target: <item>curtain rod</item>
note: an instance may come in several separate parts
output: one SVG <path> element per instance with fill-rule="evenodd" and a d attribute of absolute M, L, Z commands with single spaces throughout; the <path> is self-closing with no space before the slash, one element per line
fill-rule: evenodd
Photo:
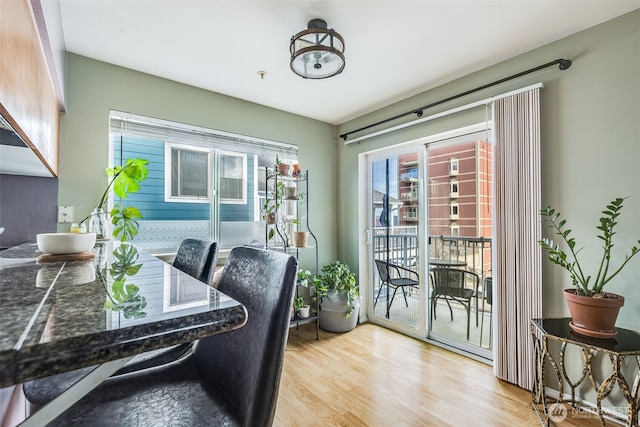
<path fill-rule="evenodd" d="M 427 116 L 394 126 L 390 127 L 355 138 L 344 142 L 344 145 L 347 145 L 358 142 L 398 130 L 436 119 L 491 103 L 497 100 L 524 92 L 543 87 L 542 83 L 536 83 L 536 84 L 525 87 L 505 93 L 487 98 L 467 104 Z"/>
<path fill-rule="evenodd" d="M 557 59 L 547 63 L 492 82 L 464 92 L 432 103 L 412 110 L 374 123 L 352 131 L 339 135 L 345 142 L 348 136 L 352 134 L 404 117 L 408 115 L 415 114 L 420 118 L 423 114 L 423 110 L 460 98 L 479 91 L 502 83 L 545 68 L 558 64 L 560 70 L 566 70 L 571 66 L 572 62 L 568 59 Z"/>

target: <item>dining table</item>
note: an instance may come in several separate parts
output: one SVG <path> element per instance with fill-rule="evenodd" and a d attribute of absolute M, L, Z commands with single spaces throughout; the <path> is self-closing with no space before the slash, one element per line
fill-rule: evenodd
<path fill-rule="evenodd" d="M 97 243 L 90 253 L 56 257 L 41 253 L 36 243 L 27 243 L 0 251 L 0 387 L 8 387 L 32 380 L 91 366 L 96 368 L 85 381 L 81 381 L 26 421 L 23 425 L 41 425 L 52 419 L 102 382 L 138 354 L 195 341 L 204 337 L 233 331 L 244 326 L 247 320 L 247 309 L 239 302 L 133 245 L 107 241 Z"/>

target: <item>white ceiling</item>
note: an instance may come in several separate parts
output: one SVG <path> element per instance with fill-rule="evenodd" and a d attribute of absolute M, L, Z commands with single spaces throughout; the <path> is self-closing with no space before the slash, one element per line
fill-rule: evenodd
<path fill-rule="evenodd" d="M 491 0 L 336 1 L 204 0 L 60 0 L 60 4 L 66 49 L 71 52 L 330 123 L 339 124 L 402 99 L 608 20 L 640 7 L 640 0 Z M 345 38 L 346 67 L 342 75 L 322 80 L 304 80 L 289 69 L 289 44 L 291 36 L 304 29 L 311 18 L 321 18 Z M 259 69 L 268 72 L 262 81 L 258 74 Z M 544 63 L 558 58 L 543 58 Z"/>

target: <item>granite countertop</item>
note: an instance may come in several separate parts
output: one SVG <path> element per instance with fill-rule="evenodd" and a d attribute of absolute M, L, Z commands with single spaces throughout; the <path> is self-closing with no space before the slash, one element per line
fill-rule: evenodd
<path fill-rule="evenodd" d="M 246 321 L 246 309 L 238 302 L 145 252 L 136 250 L 133 246 L 99 243 L 93 250 L 97 257 L 88 261 L 67 261 L 43 262 L 36 260 L 40 253 L 35 242 L 0 251 L 0 387 L 133 355 L 146 351 L 191 341 L 207 336 L 240 328 Z"/>

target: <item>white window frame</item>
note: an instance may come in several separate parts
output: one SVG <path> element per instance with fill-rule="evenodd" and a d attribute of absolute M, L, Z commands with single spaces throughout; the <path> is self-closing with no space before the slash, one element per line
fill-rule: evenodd
<path fill-rule="evenodd" d="M 459 195 L 459 182 L 457 179 L 453 179 L 449 182 L 450 190 L 450 197 L 453 198 L 457 198 Z"/>
<path fill-rule="evenodd" d="M 450 204 L 450 217 L 449 215 L 450 220 L 457 220 L 459 217 L 459 203 L 456 201 L 452 201 Z"/>
<path fill-rule="evenodd" d="M 164 198 L 165 202 L 178 203 L 211 203 L 211 168 L 210 164 L 211 160 L 211 150 L 208 148 L 191 145 L 169 142 L 165 141 L 165 145 L 164 190 Z M 171 153 L 172 149 L 201 152 L 207 154 L 207 197 L 182 197 L 172 196 L 171 192 L 172 158 Z"/>
<path fill-rule="evenodd" d="M 459 173 L 459 159 L 454 157 L 451 157 L 449 161 L 449 172 L 450 176 L 457 176 Z"/>
<path fill-rule="evenodd" d="M 230 151 L 219 150 L 218 156 L 220 164 L 222 156 L 231 157 L 237 157 L 242 158 L 242 167 L 243 171 L 242 184 L 242 197 L 239 199 L 235 199 L 225 198 L 221 197 L 220 191 L 218 191 L 218 195 L 220 195 L 220 204 L 248 204 L 247 195 L 248 181 L 247 174 L 248 176 L 247 165 L 247 153 L 242 153 Z M 218 174 L 219 178 L 217 179 L 223 179 L 220 171 Z"/>

